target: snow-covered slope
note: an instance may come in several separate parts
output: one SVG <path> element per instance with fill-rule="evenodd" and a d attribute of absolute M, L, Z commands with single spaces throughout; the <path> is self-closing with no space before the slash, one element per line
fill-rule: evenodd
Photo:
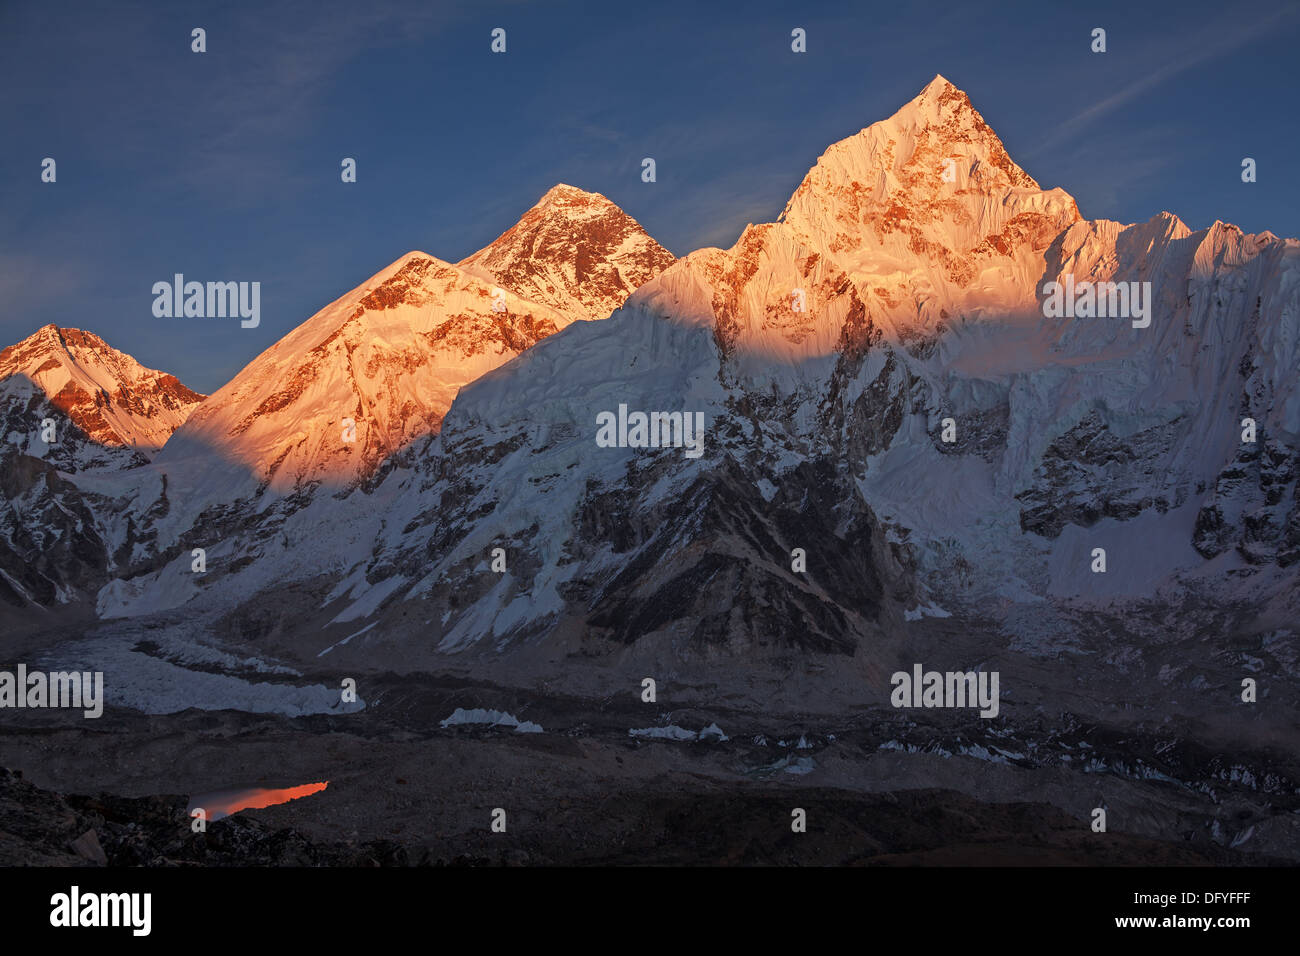
<path fill-rule="evenodd" d="M 102 466 L 129 467 L 143 463 L 161 447 L 204 397 L 182 385 L 173 375 L 146 368 L 91 333 L 50 324 L 0 352 L 0 416 L 7 445 L 51 463 L 63 471 L 74 472 Z M 42 424 L 48 418 L 55 423 L 53 444 L 44 441 Z"/>
<path fill-rule="evenodd" d="M 183 560 L 104 588 L 100 611 L 118 617 L 190 602 L 196 611 L 258 606 L 271 582 L 312 582 L 320 601 L 312 619 L 350 631 L 299 636 L 307 651 L 414 665 L 434 654 L 510 650 L 517 663 L 560 655 L 697 664 L 701 681 L 718 653 L 787 663 L 792 653 L 853 661 L 842 679 L 874 680 L 911 620 L 951 613 L 1005 621 L 1046 602 L 1172 601 L 1181 588 L 1285 605 L 1300 536 L 1296 464 L 1300 432 L 1294 377 L 1300 333 L 1300 244 L 1219 225 L 1193 232 L 1168 213 L 1136 225 L 1084 220 L 1061 189 L 1043 190 L 1016 165 L 962 92 L 939 77 L 895 115 L 831 146 L 795 192 L 780 222 L 750 226 L 731 249 L 702 249 L 668 266 L 604 322 L 575 322 L 460 390 L 441 422 L 369 481 L 322 508 L 298 510 L 252 546 L 234 547 L 202 590 L 183 574 Z M 1046 318 L 1042 301 L 1047 283 L 1070 280 L 1150 282 L 1151 324 L 1138 328 L 1127 318 Z M 597 415 L 629 409 L 703 414 L 706 425 L 701 457 L 676 448 L 609 448 L 596 443 Z M 1241 441 L 1241 418 L 1259 423 L 1255 445 Z M 1106 574 L 1089 570 L 1095 547 L 1110 555 Z M 492 570 L 492 549 L 504 549 L 508 570 Z"/>
<path fill-rule="evenodd" d="M 93 491 L 119 502 L 110 536 L 129 554 L 141 580 L 111 588 L 144 596 L 155 577 L 173 583 L 145 600 L 161 608 L 192 597 L 198 578 L 171 572 L 187 564 L 191 547 L 212 548 L 215 568 L 206 585 L 263 551 L 317 520 L 335 526 L 339 518 L 336 500 L 378 481 L 383 469 L 397 467 L 417 441 L 437 434 L 442 417 L 460 388 L 571 323 L 598 315 L 624 298 L 634 283 L 654 274 L 672 259 L 632 220 L 605 198 L 561 185 L 552 191 L 509 232 L 479 255 L 500 275 L 455 266 L 421 252 L 411 252 L 316 314 L 253 361 L 198 409 L 142 476 L 129 485 L 99 478 Z M 305 554 L 303 569 L 283 561 L 272 577 L 310 572 L 311 559 L 324 558 L 330 542 Z M 347 539 L 359 547 L 368 530 Z"/>
<path fill-rule="evenodd" d="M 637 283 L 657 273 L 671 258 L 629 217 L 603 197 L 558 185 L 501 238 L 459 267 L 420 252 L 411 252 L 314 315 L 252 362 L 199 409 L 158 458 L 158 469 L 168 476 L 172 499 L 183 506 L 169 517 L 178 527 L 209 505 L 258 496 L 269 489 L 276 496 L 300 493 L 320 483 L 337 492 L 369 477 L 380 463 L 419 437 L 434 434 L 459 388 L 575 320 L 606 315 Z"/>
<path fill-rule="evenodd" d="M 1033 779 L 1044 797 L 1083 819 L 1098 798 L 1146 809 L 1160 796 L 1163 837 L 1184 842 L 1197 826 L 1189 799 L 1213 804 L 1240 834 L 1224 838 L 1216 814 L 1209 839 L 1295 853 L 1293 752 L 1300 576 L 1300 243 L 1219 224 L 1193 231 L 1168 212 L 1134 224 L 1082 219 L 1064 191 L 1041 189 L 1009 156 L 963 94 L 939 77 L 894 116 L 831 146 L 795 192 L 780 222 L 749 226 L 730 249 L 699 249 L 650 278 L 603 321 L 584 321 L 609 301 L 583 298 L 567 247 L 546 228 L 519 228 L 462 268 L 413 253 L 293 332 L 199 410 L 149 467 L 75 476 L 95 504 L 112 499 L 112 520 L 64 507 L 25 553 L 56 556 L 60 575 L 0 576 L 49 602 L 98 580 L 99 633 L 62 657 L 119 671 L 128 689 L 164 677 L 163 696 L 183 707 L 196 679 L 140 654 L 159 639 L 204 668 L 205 706 L 252 707 L 237 685 L 208 679 L 207 666 L 269 656 L 332 687 L 345 675 L 381 689 L 366 706 L 420 721 L 410 688 L 438 681 L 462 685 L 456 716 L 516 712 L 523 701 L 579 703 L 547 729 L 586 738 L 637 706 L 645 676 L 657 681 L 656 715 L 617 725 L 643 738 L 710 724 L 720 707 L 734 742 L 789 720 L 825 734 L 799 768 L 830 786 L 946 786 L 1011 800 Z M 889 675 L 916 667 L 1000 674 L 997 718 L 985 722 L 971 710 L 894 711 Z M 1150 321 L 1052 313 L 1043 302 L 1051 283 L 1150 283 Z M 639 447 L 599 440 L 602 417 L 623 412 L 701 416 L 699 448 Z M 15 485 L 58 492 L 62 476 L 27 467 Z M 865 777 L 837 757 L 846 745 L 884 767 Z M 508 249 L 526 292 L 505 284 L 510 264 L 475 272 Z M 737 774 L 771 769 L 733 748 L 724 757 Z M 342 416 L 357 420 L 356 445 L 341 449 Z M 65 532 L 79 523 L 101 534 L 96 548 Z M 1239 697 L 1245 675 L 1258 680 L 1259 707 Z M 489 311 L 495 286 L 508 290 L 506 313 Z M 194 571 L 190 548 L 206 550 L 206 569 Z"/>
<path fill-rule="evenodd" d="M 1294 459 L 1297 433 L 1293 393 L 1298 321 L 1297 243 L 1216 226 L 1194 233 L 1166 213 L 1138 225 L 1081 221 L 1068 194 L 1039 188 L 1010 158 L 964 95 L 939 77 L 897 115 L 831 147 L 795 193 L 782 222 L 749 227 L 731 250 L 700 249 L 645 285 L 605 324 L 571 327 L 463 391 L 412 472 L 389 475 L 390 497 L 410 503 L 393 517 L 364 579 L 352 575 L 345 590 L 361 615 L 423 597 L 442 610 L 421 633 L 445 651 L 570 630 L 576 617 L 584 634 L 661 638 L 680 651 L 683 634 L 712 646 L 790 643 L 848 650 L 869 639 L 877 622 L 945 608 L 986 610 L 1013 601 L 1155 595 L 1176 573 L 1214 573 L 1195 546 L 1194 527 L 1217 479 L 1241 448 L 1237 418 L 1252 413 L 1286 462 Z M 596 416 L 622 404 L 636 410 L 701 411 L 709 422 L 703 458 L 691 460 L 676 449 L 604 449 L 595 445 Z M 1150 281 L 1154 305 L 1151 326 L 1137 329 L 1126 319 L 1047 319 L 1042 307 L 1043 286 L 1068 274 L 1080 281 Z M 1277 556 L 1296 520 L 1294 475 L 1264 477 L 1255 507 L 1268 507 Z M 518 570 L 487 574 L 484 556 L 494 544 L 516 555 Z M 436 558 L 394 589 L 386 569 L 412 566 L 417 553 Z M 1093 575 L 1090 552 L 1107 546 L 1114 570 Z M 809 571 L 791 574 L 790 552 L 809 551 Z M 1233 524 L 1226 537 L 1259 535 L 1257 521 Z M 944 181 L 942 158 L 956 157 L 956 181 Z M 941 437 L 951 417 L 954 441 Z"/>
<path fill-rule="evenodd" d="M 460 262 L 459 267 L 527 299 L 551 306 L 573 318 L 603 319 L 622 304 L 632 292 L 673 263 L 674 257 L 647 234 L 640 224 L 604 196 L 564 184 L 554 186 L 518 222 L 489 245 Z"/>
<path fill-rule="evenodd" d="M 84 493 L 74 482 L 96 471 L 129 485 L 137 481 L 142 467 L 203 398 L 171 375 L 144 367 L 89 332 L 47 325 L 17 344 L 0 351 L 0 424 L 4 435 L 0 457 L 0 604 L 23 608 L 73 602 L 96 590 L 115 567 L 96 508 L 108 504 Z"/>
<path fill-rule="evenodd" d="M 190 517 L 196 504 L 249 497 L 267 489 L 284 496 L 323 483 L 337 491 L 363 480 L 387 457 L 417 437 L 434 433 L 460 387 L 569 323 L 569 316 L 506 292 L 494 297 L 492 286 L 452 265 L 420 252 L 411 252 L 329 305 L 259 356 L 199 408 L 158 457 L 154 466 L 169 477 L 172 495 L 183 499 Z"/>

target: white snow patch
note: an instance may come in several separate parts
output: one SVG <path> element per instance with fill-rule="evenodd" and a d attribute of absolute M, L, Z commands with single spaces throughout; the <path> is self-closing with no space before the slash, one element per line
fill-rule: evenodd
<path fill-rule="evenodd" d="M 633 737 L 690 741 L 700 741 L 709 740 L 717 742 L 724 742 L 730 739 L 714 722 L 697 732 L 688 730 L 675 725 L 629 730 L 629 735 Z"/>
<path fill-rule="evenodd" d="M 321 685 L 299 686 L 285 683 L 253 682 L 234 676 L 193 670 L 169 661 L 131 650 L 131 644 L 118 639 L 102 638 L 60 648 L 41 663 L 48 670 L 103 671 L 106 676 L 104 692 L 107 704 L 134 709 L 149 714 L 172 714 L 190 709 L 209 710 L 235 710 L 251 713 L 274 713 L 292 716 L 351 713 L 365 709 L 365 700 L 343 703 L 338 688 Z"/>
<path fill-rule="evenodd" d="M 692 741 L 698 739 L 698 733 L 673 725 L 665 727 L 658 727 L 628 730 L 631 737 L 679 740 L 688 740 Z"/>
<path fill-rule="evenodd" d="M 477 708 L 470 709 L 458 708 L 450 716 L 439 723 L 442 728 L 459 725 L 481 725 L 511 727 L 518 733 L 540 733 L 544 730 L 539 724 L 528 721 L 521 722 L 512 714 L 496 710 Z"/>
<path fill-rule="evenodd" d="M 920 620 L 925 617 L 946 618 L 950 617 L 951 613 L 932 602 L 924 606 L 919 605 L 911 610 L 905 610 L 904 615 L 905 620 L 910 622 Z"/>
<path fill-rule="evenodd" d="M 318 658 L 323 656 L 331 651 L 338 646 L 345 646 L 355 637 L 362 635 L 376 626 L 379 622 L 377 621 L 373 623 L 322 650 L 317 656 Z"/>

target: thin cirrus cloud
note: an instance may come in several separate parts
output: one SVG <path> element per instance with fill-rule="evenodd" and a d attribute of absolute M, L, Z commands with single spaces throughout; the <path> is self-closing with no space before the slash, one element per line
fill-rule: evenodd
<path fill-rule="evenodd" d="M 1178 44 L 1179 50 L 1170 56 L 1165 64 L 1130 83 L 1122 89 L 1081 111 L 1058 125 L 1053 133 L 1025 154 L 1027 158 L 1032 158 L 1078 136 L 1080 130 L 1124 106 L 1143 94 L 1203 63 L 1226 55 L 1254 39 L 1265 35 L 1277 27 L 1280 20 L 1296 19 L 1297 8 L 1285 8 L 1261 19 L 1242 17 L 1232 14 Z"/>
<path fill-rule="evenodd" d="M 215 135 L 201 144 L 195 143 L 193 162 L 176 167 L 176 176 L 185 181 L 197 183 L 227 182 L 283 188 L 293 174 L 264 161 L 262 143 L 306 134 L 319 120 L 331 87 L 344 67 L 359 56 L 373 56 L 386 45 L 426 41 L 458 16 L 457 8 L 382 2 L 357 5 L 337 3 L 294 3 L 241 12 L 230 24 L 227 36 L 210 37 L 209 43 L 234 42 L 239 46 L 234 67 L 228 72 L 222 96 L 212 101 L 206 120 Z M 330 16 L 331 6 L 346 12 L 347 16 Z"/>

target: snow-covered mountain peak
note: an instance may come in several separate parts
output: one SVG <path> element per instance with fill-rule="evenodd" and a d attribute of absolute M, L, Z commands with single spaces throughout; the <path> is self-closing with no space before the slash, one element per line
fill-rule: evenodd
<path fill-rule="evenodd" d="M 965 93 L 938 76 L 921 93 L 886 120 L 874 124 L 828 148 L 791 197 L 781 217 L 806 243 L 831 255 L 849 271 L 872 275 L 891 274 L 920 262 L 947 286 L 967 287 L 987 268 L 980 258 L 995 261 L 1013 257 L 1018 248 L 1039 250 L 1080 215 L 1073 199 L 1061 189 L 1044 190 L 1016 164 Z"/>
<path fill-rule="evenodd" d="M 1028 319 L 1041 314 L 1036 292 L 1044 278 L 1048 249 L 1080 216 L 1074 199 L 1060 189 L 1044 190 L 1016 164 L 963 92 L 939 75 L 924 90 L 890 117 L 830 146 L 798 186 L 777 223 L 750 225 L 729 250 L 699 249 L 641 288 L 631 302 L 676 325 L 712 323 L 723 354 L 743 366 L 735 369 L 756 382 L 769 379 L 761 366 L 772 363 L 820 376 L 818 360 L 859 351 L 881 335 L 897 342 L 913 342 L 969 320 Z"/>
<path fill-rule="evenodd" d="M 935 133 L 942 144 L 956 151 L 983 154 L 1010 185 L 1039 190 L 1039 184 L 1012 160 L 998 136 L 974 106 L 968 94 L 939 74 L 920 93 L 881 124 L 898 132 L 918 134 L 927 130 Z"/>
<path fill-rule="evenodd" d="M 791 248 L 791 263 L 820 263 L 848 276 L 876 327 L 891 335 L 928 334 L 947 318 L 1018 314 L 1036 308 L 1033 291 L 1043 273 L 1043 254 L 1054 239 L 1080 216 L 1074 199 L 1061 189 L 1043 190 L 1011 157 L 964 92 L 939 76 L 892 116 L 828 147 L 794 192 L 780 217 L 781 230 L 769 233 Z M 789 275 L 775 278 L 786 297 L 801 283 Z"/>
<path fill-rule="evenodd" d="M 674 257 L 645 232 L 638 222 L 607 198 L 563 183 L 551 188 L 521 219 L 492 243 L 462 261 L 459 266 L 486 281 L 563 312 L 572 320 L 605 318 L 636 289 L 673 263 Z"/>
<path fill-rule="evenodd" d="M 917 99 L 927 96 L 937 96 L 957 88 L 948 79 L 941 74 L 937 73 L 934 77 L 926 86 Z"/>
<path fill-rule="evenodd" d="M 588 191 L 565 183 L 558 183 L 546 192 L 532 208 L 575 220 L 589 219 L 598 217 L 618 208 L 615 204 L 602 194 Z"/>
<path fill-rule="evenodd" d="M 106 464 L 105 449 L 130 448 L 148 457 L 161 446 L 204 398 L 169 374 L 145 367 L 90 332 L 48 324 L 25 339 L 0 351 L 0 399 L 8 442 L 51 461 L 64 470 L 74 471 Z M 62 421 L 55 432 L 62 437 L 47 448 L 44 442 L 34 440 L 43 420 L 52 415 L 73 425 L 73 433 L 65 436 Z"/>

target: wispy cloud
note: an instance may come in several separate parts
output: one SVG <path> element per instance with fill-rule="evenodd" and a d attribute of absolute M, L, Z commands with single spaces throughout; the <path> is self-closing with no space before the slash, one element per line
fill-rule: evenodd
<path fill-rule="evenodd" d="M 211 105 L 207 121 L 217 132 L 194 158 L 185 175 L 197 181 L 218 182 L 230 179 L 232 172 L 245 181 L 258 171 L 283 186 L 285 171 L 266 168 L 259 160 L 265 141 L 303 133 L 318 120 L 330 88 L 348 62 L 388 46 L 425 41 L 460 14 L 449 5 L 416 5 L 387 0 L 356 5 L 348 0 L 292 1 L 239 11 L 230 38 L 216 38 L 240 45 L 240 69 L 231 73 L 223 96 Z"/>
<path fill-rule="evenodd" d="M 101 162 L 124 168 L 152 165 L 157 185 L 202 190 L 218 189 L 227 203 L 250 198 L 261 201 L 268 190 L 283 193 L 293 184 L 292 151 L 277 153 L 275 146 L 305 138 L 321 127 L 338 128 L 330 99 L 354 62 L 383 57 L 385 50 L 430 43 L 471 9 L 461 4 L 413 4 L 395 0 L 288 0 L 199 10 L 191 17 L 159 17 L 155 6 L 141 0 L 124 0 L 119 4 L 74 11 L 24 5 L 0 19 L 0 33 L 27 36 L 53 59 L 42 83 L 19 84 L 0 101 L 0 116 L 16 122 L 31 111 L 48 110 L 52 101 L 68 102 L 86 111 L 80 134 L 92 142 L 113 139 L 113 149 Z M 190 31 L 195 25 L 206 29 L 207 54 L 192 55 Z"/>
<path fill-rule="evenodd" d="M 1122 89 L 1085 109 L 1058 125 L 1052 134 L 1025 154 L 1029 159 L 1079 135 L 1079 131 L 1170 79 L 1206 62 L 1223 56 L 1276 28 L 1279 20 L 1296 18 L 1298 10 L 1294 7 L 1288 7 L 1261 18 L 1243 17 L 1236 11 L 1186 39 L 1164 65 L 1131 82 Z"/>

